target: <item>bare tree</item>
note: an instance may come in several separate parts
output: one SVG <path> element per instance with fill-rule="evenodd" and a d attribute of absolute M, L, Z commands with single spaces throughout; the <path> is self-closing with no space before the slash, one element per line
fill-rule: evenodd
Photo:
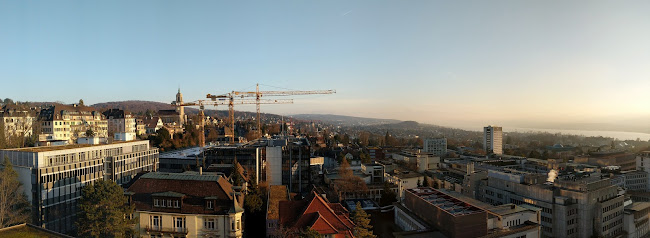
<path fill-rule="evenodd" d="M 3 167 L 0 171 L 0 228 L 2 228 L 18 224 L 28 222 L 29 216 L 29 203 L 28 203 L 21 184 L 18 179 L 18 175 L 15 171 L 8 157 L 5 157 Z"/>

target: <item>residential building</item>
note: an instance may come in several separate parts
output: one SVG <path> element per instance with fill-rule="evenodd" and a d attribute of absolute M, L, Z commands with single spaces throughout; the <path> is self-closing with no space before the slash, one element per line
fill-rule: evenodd
<path fill-rule="evenodd" d="M 118 139 L 124 141 L 131 138 L 135 138 L 136 132 L 136 120 L 131 113 L 118 109 L 110 109 L 102 113 L 106 117 L 108 124 L 108 130 L 109 136 L 114 136 Z M 117 134 L 124 133 L 121 135 Z"/>
<path fill-rule="evenodd" d="M 158 149 L 149 146 L 149 140 L 96 145 L 84 144 L 45 147 L 36 147 L 0 150 L 0 158 L 8 157 L 18 175 L 26 196 L 32 207 L 32 214 L 30 223 L 54 231 L 69 234 L 74 233 L 77 210 L 77 202 L 81 195 L 81 189 L 86 185 L 99 179 L 112 180 L 120 184 L 126 184 L 138 173 L 144 171 L 156 171 L 158 167 Z"/>
<path fill-rule="evenodd" d="M 68 105 L 57 104 L 52 106 L 42 109 L 39 116 L 41 123 L 41 134 L 38 141 L 68 141 L 68 143 L 74 143 L 79 137 L 83 137 L 89 129 L 92 131 L 96 137 L 108 138 L 108 124 L 104 115 L 95 109 L 87 106 L 74 104 Z"/>
<path fill-rule="evenodd" d="M 151 118 L 145 119 L 143 120 L 146 134 L 155 134 L 159 129 L 163 128 L 164 124 L 161 118 L 159 117 L 153 117 L 155 118 Z"/>
<path fill-rule="evenodd" d="M 37 123 L 37 113 L 35 108 L 30 108 L 24 105 L 8 104 L 4 105 L 0 111 L 0 128 L 3 128 L 4 135 L 0 135 L 7 139 L 11 137 L 19 137 L 21 138 L 31 136 L 33 133 L 34 123 Z"/>
<path fill-rule="evenodd" d="M 235 237 L 242 237 L 244 227 L 242 206 L 244 198 L 242 194 L 233 190 L 233 186 L 222 176 L 215 174 L 189 171 L 182 173 L 149 172 L 139 177 L 127 190 L 125 194 L 130 197 L 129 201 L 135 205 L 136 233 L 138 237 Z"/>
<path fill-rule="evenodd" d="M 428 138 L 430 139 L 425 139 L 423 142 L 423 151 L 428 153 L 432 153 L 435 156 L 439 157 L 443 157 L 446 155 L 447 151 L 447 139 L 445 138 Z"/>
<path fill-rule="evenodd" d="M 570 174 L 560 173 L 555 179 L 552 175 L 547 179 L 539 174 L 528 173 L 511 170 L 489 170 L 487 179 L 481 182 L 480 187 L 479 200 L 495 205 L 512 203 L 517 205 L 526 204 L 542 209 L 541 214 L 542 235 L 546 237 L 590 237 L 594 236 L 613 237 L 623 234 L 623 217 L 624 195 L 617 185 L 612 185 L 610 179 L 605 175 L 598 172 Z M 586 217 L 594 219 L 581 219 Z"/>
<path fill-rule="evenodd" d="M 370 175 L 370 183 L 377 184 L 382 184 L 384 181 L 384 176 L 385 172 L 384 165 L 377 163 L 373 163 L 371 164 L 361 164 L 361 172 L 365 174 Z"/>
<path fill-rule="evenodd" d="M 385 158 L 386 151 L 384 149 L 377 147 L 369 147 L 367 148 L 369 155 L 370 159 L 373 161 L 380 160 L 384 160 Z"/>
<path fill-rule="evenodd" d="M 343 207 L 340 203 L 330 203 L 313 190 L 308 197 L 302 200 L 296 201 L 279 201 L 279 209 L 280 225 L 291 230 L 303 230 L 309 228 L 313 229 L 325 237 L 332 238 L 354 237 L 353 232 L 355 225 L 350 219 L 349 211 Z"/>
<path fill-rule="evenodd" d="M 483 139 L 484 149 L 486 153 L 503 154 L 503 146 L 502 141 L 503 143 L 502 127 L 500 127 L 489 125 L 491 126 L 484 127 L 484 134 Z"/>
<path fill-rule="evenodd" d="M 272 238 L 283 238 L 282 234 L 279 233 L 280 227 L 280 216 L 279 205 L 281 201 L 289 201 L 290 199 L 287 186 L 285 185 L 271 185 L 269 190 L 267 207 L 266 224 L 266 230 L 267 237 Z"/>
<path fill-rule="evenodd" d="M 146 124 L 144 123 L 144 119 L 140 118 L 136 118 L 136 134 L 139 135 L 143 135 L 147 133 L 146 128 Z"/>
<path fill-rule="evenodd" d="M 635 202 L 630 205 L 626 206 L 624 210 L 624 217 L 623 221 L 624 225 L 624 229 L 627 234 L 626 238 L 636 238 L 647 237 L 650 233 L 650 202 Z"/>

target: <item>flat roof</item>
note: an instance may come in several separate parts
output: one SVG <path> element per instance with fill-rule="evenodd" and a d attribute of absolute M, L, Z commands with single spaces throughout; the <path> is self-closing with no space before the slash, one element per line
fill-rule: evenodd
<path fill-rule="evenodd" d="M 406 190 L 410 192 L 434 206 L 454 216 L 461 216 L 484 212 L 484 210 L 471 204 L 465 202 L 432 188 L 415 188 Z"/>
<path fill-rule="evenodd" d="M 6 151 L 30 152 L 36 153 L 41 152 L 45 152 L 61 150 L 73 149 L 89 147 L 103 146 L 128 143 L 139 142 L 146 141 L 144 140 L 136 140 L 132 141 L 117 141 L 110 144 L 95 144 L 97 145 L 89 144 L 80 144 L 64 145 L 52 146 L 30 147 L 25 148 L 7 149 L 3 149 Z"/>
<path fill-rule="evenodd" d="M 645 209 L 650 208 L 650 202 L 635 202 L 624 209 L 626 210 L 637 211 L 641 211 Z"/>
<path fill-rule="evenodd" d="M 177 180 L 183 180 L 204 181 L 212 181 L 217 182 L 222 176 L 215 173 L 208 173 L 204 172 L 201 176 L 198 172 L 191 171 L 187 171 L 183 173 L 178 173 L 156 172 L 150 172 L 145 174 L 140 177 L 140 179 L 154 179 Z"/>
<path fill-rule="evenodd" d="M 492 208 L 488 209 L 489 211 L 498 215 L 503 216 L 517 213 L 525 211 L 534 211 L 525 207 L 520 206 L 513 204 L 505 204 L 503 205 L 495 206 Z"/>
<path fill-rule="evenodd" d="M 198 155 L 202 152 L 202 148 L 200 147 L 193 147 L 191 148 L 183 149 L 179 150 L 162 153 L 159 154 L 159 158 L 164 159 L 195 159 L 195 157 L 191 157 L 188 155 L 194 155 L 194 156 Z"/>

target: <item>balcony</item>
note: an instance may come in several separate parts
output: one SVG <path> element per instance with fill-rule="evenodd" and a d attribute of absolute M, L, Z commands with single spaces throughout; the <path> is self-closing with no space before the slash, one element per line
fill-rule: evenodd
<path fill-rule="evenodd" d="M 175 234 L 180 234 L 187 235 L 188 233 L 188 231 L 186 227 L 178 228 L 171 228 L 156 226 L 147 226 L 146 225 L 145 230 L 147 233 L 156 233 Z"/>

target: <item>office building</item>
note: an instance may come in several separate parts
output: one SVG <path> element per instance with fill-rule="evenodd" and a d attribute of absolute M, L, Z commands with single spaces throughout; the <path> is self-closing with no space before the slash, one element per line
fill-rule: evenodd
<path fill-rule="evenodd" d="M 126 184 L 140 171 L 155 171 L 158 167 L 158 149 L 150 147 L 148 141 L 132 141 L 109 144 L 95 145 L 85 144 L 45 147 L 36 147 L 0 150 L 0 158 L 8 157 L 19 176 L 19 180 L 23 185 L 24 192 L 32 206 L 32 218 L 30 223 L 53 231 L 70 234 L 74 233 L 78 199 L 81 197 L 81 190 L 86 184 L 91 183 L 99 179 L 112 180 L 120 184 Z"/>
<path fill-rule="evenodd" d="M 503 154 L 503 146 L 502 142 L 503 138 L 502 131 L 502 127 L 498 127 L 489 125 L 491 126 L 484 127 L 484 132 L 483 139 L 484 149 L 486 153 Z"/>
<path fill-rule="evenodd" d="M 432 153 L 434 155 L 432 156 L 443 157 L 446 155 L 447 151 L 447 139 L 445 138 L 432 138 L 428 139 L 423 140 L 423 151 L 428 153 Z"/>
<path fill-rule="evenodd" d="M 130 201 L 135 205 L 136 235 L 143 238 L 156 237 L 230 237 L 237 238 L 242 237 L 244 227 L 243 216 L 243 195 L 239 192 L 233 190 L 233 186 L 222 176 L 216 174 L 190 171 L 182 173 L 150 172 L 139 177 L 127 190 L 126 195 L 130 197 Z"/>
<path fill-rule="evenodd" d="M 561 173 L 557 174 L 550 173 L 549 176 L 509 170 L 489 170 L 487 179 L 481 182 L 477 199 L 495 205 L 499 205 L 511 203 L 519 205 L 527 204 L 541 209 L 541 215 L 542 235 L 546 237 L 590 237 L 594 236 L 613 237 L 623 234 L 623 221 L 624 195 L 618 186 L 612 184 L 608 176 L 598 172 L 570 174 Z"/>
<path fill-rule="evenodd" d="M 624 210 L 624 229 L 627 234 L 626 238 L 636 238 L 647 237 L 650 233 L 650 202 L 635 202 L 630 205 L 626 206 Z"/>

